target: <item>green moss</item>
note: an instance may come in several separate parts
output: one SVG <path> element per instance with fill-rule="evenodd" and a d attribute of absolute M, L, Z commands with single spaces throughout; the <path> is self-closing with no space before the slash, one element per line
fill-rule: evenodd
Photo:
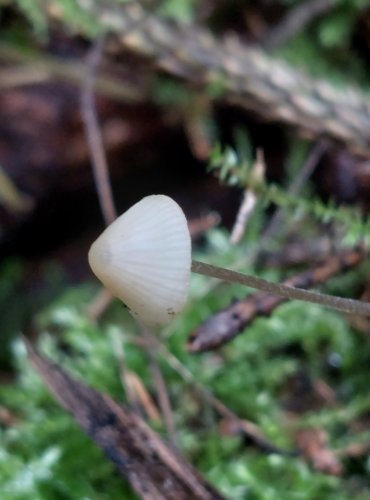
<path fill-rule="evenodd" d="M 351 436 L 350 423 L 370 411 L 366 371 L 370 358 L 370 346 L 359 337 L 338 314 L 314 306 L 297 303 L 288 303 L 278 308 L 271 317 L 255 321 L 246 332 L 222 350 L 222 358 L 212 353 L 192 357 L 184 351 L 184 343 L 189 332 L 202 317 L 206 317 L 238 291 L 222 285 L 209 294 L 205 277 L 196 277 L 186 312 L 167 330 L 167 346 L 193 374 L 195 379 L 209 389 L 237 414 L 256 423 L 272 443 L 288 451 L 294 447 L 291 429 L 286 425 L 283 408 L 284 400 L 290 378 L 302 370 L 311 378 L 328 382 L 340 399 L 340 407 L 309 411 L 297 419 L 296 425 L 319 425 L 326 429 L 330 437 L 330 444 L 334 449 L 352 441 L 364 440 L 366 436 Z M 71 418 L 55 403 L 38 377 L 29 366 L 22 341 L 14 340 L 11 354 L 18 376 L 13 383 L 0 387 L 0 399 L 3 405 L 17 417 L 17 423 L 1 428 L 0 445 L 0 489 L 5 499 L 39 498 L 44 500 L 86 498 L 100 499 L 131 498 L 127 485 Z M 349 470 L 341 479 L 317 473 L 300 458 L 275 454 L 267 455 L 249 446 L 245 447 L 239 438 L 219 435 L 217 414 L 167 363 L 165 356 L 158 356 L 173 404 L 180 447 L 191 462 L 231 498 L 304 498 L 361 498 L 363 484 L 368 485 L 370 479 L 366 466 L 366 456 L 361 459 L 362 479 L 359 483 Z M 156 393 L 149 371 L 146 353 L 130 342 L 137 329 L 127 312 L 116 303 L 107 313 L 99 326 L 93 325 L 85 316 L 86 307 L 93 296 L 91 287 L 80 287 L 65 293 L 35 318 L 40 333 L 39 348 L 76 377 L 124 402 L 112 336 L 118 336 L 124 348 L 128 367 L 142 377 L 150 392 Z M 206 250 L 209 260 L 213 260 L 225 236 L 215 231 Z M 338 363 L 332 366 L 330 360 L 334 355 Z M 232 257 L 225 254 L 225 262 Z"/>

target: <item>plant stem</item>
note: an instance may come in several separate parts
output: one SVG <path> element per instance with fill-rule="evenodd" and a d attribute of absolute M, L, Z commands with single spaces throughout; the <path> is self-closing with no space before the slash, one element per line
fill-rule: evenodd
<path fill-rule="evenodd" d="M 311 291 L 301 289 L 277 283 L 270 282 L 264 279 L 223 268 L 197 261 L 192 261 L 192 272 L 216 278 L 228 282 L 237 283 L 275 295 L 297 300 L 315 303 L 338 310 L 346 313 L 370 316 L 370 303 L 340 297 L 332 296 Z"/>

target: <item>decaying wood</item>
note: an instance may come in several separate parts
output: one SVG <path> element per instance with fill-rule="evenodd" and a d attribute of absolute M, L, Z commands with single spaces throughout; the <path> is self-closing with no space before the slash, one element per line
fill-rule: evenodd
<path fill-rule="evenodd" d="M 200 474 L 181 456 L 172 450 L 136 415 L 107 396 L 72 378 L 58 366 L 38 354 L 29 342 L 25 340 L 27 347 L 30 361 L 52 393 L 62 406 L 73 415 L 75 419 L 118 469 L 128 480 L 135 491 L 143 500 L 223 500 L 223 496 L 202 478 Z"/>
<path fill-rule="evenodd" d="M 345 145 L 355 153 L 370 156 L 370 97 L 354 86 L 335 87 L 327 81 L 315 79 L 258 49 L 247 46 L 234 36 L 218 40 L 210 32 L 200 27 L 181 25 L 159 18 L 144 11 L 136 1 L 125 5 L 97 1 L 82 3 L 88 14 L 98 18 L 102 26 L 115 35 L 110 38 L 110 52 L 116 55 L 128 51 L 153 61 L 158 68 L 201 88 L 216 86 L 223 101 L 235 104 L 255 112 L 263 118 L 287 123 L 304 131 L 306 135 L 316 138 L 326 136 Z M 46 0 L 46 4 L 54 18 L 63 19 L 63 13 L 55 0 Z"/>
<path fill-rule="evenodd" d="M 255 293 L 245 299 L 237 301 L 210 317 L 191 334 L 188 341 L 188 349 L 192 352 L 200 352 L 214 349 L 228 342 L 244 331 L 247 326 L 258 316 L 267 316 L 280 304 L 286 301 L 286 298 L 274 296 L 266 293 Z M 313 287 L 326 281 L 330 278 L 349 268 L 354 267 L 364 260 L 367 254 L 361 246 L 351 250 L 345 251 L 337 255 L 333 255 L 324 262 L 313 269 L 301 273 L 290 278 L 283 283 L 286 285 L 304 289 Z"/>

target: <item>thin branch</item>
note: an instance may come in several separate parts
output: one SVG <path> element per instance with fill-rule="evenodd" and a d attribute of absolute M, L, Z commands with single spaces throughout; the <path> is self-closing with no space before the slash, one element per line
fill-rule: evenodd
<path fill-rule="evenodd" d="M 181 376 L 181 378 L 193 388 L 198 394 L 201 401 L 207 401 L 214 410 L 223 418 L 234 423 L 240 433 L 249 439 L 257 447 L 268 453 L 276 453 L 290 456 L 292 452 L 280 449 L 270 442 L 267 439 L 257 425 L 250 421 L 240 418 L 233 412 L 208 389 L 198 382 L 188 368 L 171 352 L 167 348 L 161 341 L 154 337 L 153 339 L 156 344 L 159 351 L 163 358 L 172 369 Z"/>
<path fill-rule="evenodd" d="M 73 378 L 54 363 L 43 357 L 35 350 L 30 342 L 24 339 L 28 353 L 29 361 L 57 400 L 74 418 L 90 437 L 105 453 L 114 464 L 120 473 L 126 477 L 134 491 L 144 500 L 221 500 L 225 498 L 210 484 L 179 454 L 166 445 L 156 433 L 148 427 L 144 421 L 133 412 L 113 400 L 107 395 L 101 393 Z"/>
<path fill-rule="evenodd" d="M 263 46 L 267 49 L 273 50 L 278 48 L 304 29 L 304 27 L 318 17 L 324 14 L 334 7 L 335 1 L 333 0 L 310 0 L 289 10 L 288 14 L 283 19 L 271 32 L 265 39 L 263 42 Z"/>
<path fill-rule="evenodd" d="M 311 176 L 317 166 L 319 161 L 326 149 L 326 144 L 322 141 L 318 141 L 313 147 L 297 176 L 293 181 L 288 190 L 289 195 L 296 196 L 300 193 L 305 184 Z M 284 213 L 284 208 L 280 207 L 275 212 L 270 220 L 268 225 L 263 234 L 260 248 L 262 249 L 268 238 L 275 234 L 279 227 Z"/>
<path fill-rule="evenodd" d="M 0 89 L 6 89 L 21 86 L 32 85 L 54 79 L 77 85 L 81 87 L 86 78 L 81 69 L 81 63 L 73 60 L 64 61 L 54 56 L 42 54 L 38 52 L 27 52 L 9 44 L 0 43 L 0 54 L 1 62 L 8 62 L 20 64 L 20 66 L 14 67 L 14 66 L 1 70 L 0 79 Z M 145 89 L 126 82 L 124 86 L 117 79 L 105 73 L 102 75 L 96 75 L 94 87 L 99 93 L 113 99 L 124 102 L 139 103 L 145 99 Z"/>
<path fill-rule="evenodd" d="M 158 398 L 159 405 L 162 413 L 169 438 L 172 445 L 176 448 L 176 432 L 171 404 L 166 384 L 160 368 L 153 351 L 153 347 L 156 349 L 155 337 L 149 329 L 142 325 L 141 326 L 142 335 L 146 341 L 144 344 L 148 356 L 150 361 L 150 366 L 153 376 Z"/>
<path fill-rule="evenodd" d="M 82 89 L 81 100 L 81 111 L 85 129 L 86 137 L 89 147 L 90 156 L 93 168 L 95 183 L 98 193 L 99 201 L 106 225 L 113 222 L 117 215 L 113 200 L 113 196 L 108 171 L 108 167 L 97 117 L 94 96 L 94 86 L 96 73 L 101 57 L 104 44 L 104 38 L 100 38 L 89 53 L 87 60 L 87 64 L 86 79 Z"/>
<path fill-rule="evenodd" d="M 136 374 L 129 369 L 126 362 L 124 349 L 121 341 L 121 337 L 115 332 L 112 336 L 113 346 L 118 362 L 121 381 L 124 388 L 126 396 L 131 408 L 140 416 L 144 416 L 142 410 L 143 408 L 148 418 L 153 421 L 160 421 L 160 416 L 158 411 L 143 383 Z"/>
<path fill-rule="evenodd" d="M 248 186 L 245 190 L 243 196 L 243 200 L 239 208 L 234 225 L 231 232 L 230 241 L 234 246 L 240 242 L 244 234 L 248 221 L 252 214 L 257 202 L 258 196 L 252 188 Z M 256 182 L 261 182 L 264 177 L 265 171 L 265 164 L 263 152 L 260 148 L 257 152 L 257 156 L 252 169 L 251 175 Z"/>

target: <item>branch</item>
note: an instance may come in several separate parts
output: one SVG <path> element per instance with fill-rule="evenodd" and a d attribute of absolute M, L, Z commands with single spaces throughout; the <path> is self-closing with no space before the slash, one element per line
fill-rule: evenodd
<path fill-rule="evenodd" d="M 263 46 L 267 49 L 275 50 L 304 29 L 304 27 L 318 17 L 324 14 L 335 7 L 335 0 L 309 0 L 292 8 L 278 25 L 270 33 L 263 42 Z"/>
<path fill-rule="evenodd" d="M 201 477 L 199 473 L 182 457 L 173 451 L 136 415 L 107 396 L 72 378 L 57 365 L 42 357 L 33 347 L 30 342 L 25 339 L 30 362 L 58 401 L 75 419 L 96 444 L 100 447 L 114 464 L 122 475 L 126 477 L 137 494 L 145 500 L 223 500 L 223 496 Z"/>
<path fill-rule="evenodd" d="M 145 12 L 137 2 L 121 5 L 108 5 L 104 2 L 83 2 L 85 14 L 99 20 L 102 28 L 115 35 L 110 38 L 108 50 L 112 54 L 118 55 L 128 51 L 153 61 L 158 68 L 201 88 L 214 88 L 222 100 L 245 108 L 268 120 L 280 121 L 302 130 L 307 135 L 313 138 L 326 136 L 345 145 L 355 153 L 370 157 L 370 101 L 367 95 L 354 86 L 335 87 L 325 80 L 317 80 L 297 70 L 280 60 L 269 56 L 262 51 L 246 45 L 234 36 L 218 40 L 206 29 L 169 22 Z M 51 16 L 63 21 L 63 13 L 55 0 L 48 0 L 46 4 Z"/>
<path fill-rule="evenodd" d="M 114 204 L 112 191 L 109 177 L 107 160 L 106 158 L 95 105 L 94 94 L 95 75 L 100 61 L 104 43 L 104 38 L 100 38 L 93 47 L 88 55 L 87 61 L 86 78 L 82 89 L 81 100 L 81 112 L 84 124 L 86 137 L 88 143 L 90 156 L 93 168 L 94 177 L 100 205 L 105 221 L 107 225 L 113 222 L 116 217 L 116 210 Z"/>

